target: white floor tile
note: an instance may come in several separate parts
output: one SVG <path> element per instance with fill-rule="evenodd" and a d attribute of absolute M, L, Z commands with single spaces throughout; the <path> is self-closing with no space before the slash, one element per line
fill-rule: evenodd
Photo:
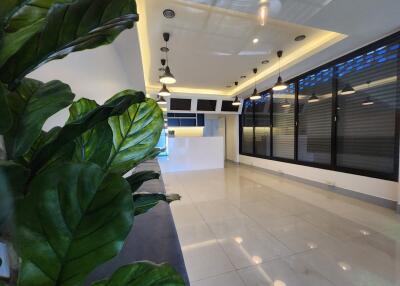
<path fill-rule="evenodd" d="M 299 265 L 295 265 L 293 270 L 288 263 L 280 259 L 265 263 L 264 263 L 264 264 L 240 270 L 239 273 L 245 283 L 246 286 L 313 286 L 311 285 L 320 286 L 335 286 L 330 282 L 322 275 L 313 269 L 307 268 L 303 268 Z"/>
<path fill-rule="evenodd" d="M 228 256 L 237 269 L 259 264 L 280 257 L 287 256 L 291 254 L 290 250 L 251 220 L 247 218 L 228 220 L 210 224 L 211 228 Z"/>
<path fill-rule="evenodd" d="M 231 272 L 229 273 L 224 274 L 214 277 L 203 280 L 197 281 L 191 283 L 191 286 L 245 286 L 239 275 L 235 272 Z"/>
<path fill-rule="evenodd" d="M 192 245 L 190 248 L 186 246 L 183 250 L 183 254 L 189 277 L 190 281 L 194 281 L 204 279 L 235 270 L 234 266 L 232 264 L 216 240 L 212 240 L 208 241 L 205 241 L 196 245 Z"/>
<path fill-rule="evenodd" d="M 400 217 L 390 210 L 386 209 L 288 179 L 282 176 L 273 175 L 251 167 L 228 164 L 224 170 L 217 170 L 164 174 L 167 192 L 176 193 L 181 192 L 184 197 L 182 201 L 171 205 L 189 276 L 194 286 L 232 285 L 300 286 L 400 286 Z"/>

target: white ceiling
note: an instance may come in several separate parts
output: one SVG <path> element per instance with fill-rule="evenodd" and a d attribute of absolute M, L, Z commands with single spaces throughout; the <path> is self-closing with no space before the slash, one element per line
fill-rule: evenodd
<path fill-rule="evenodd" d="M 287 62 L 283 59 L 284 76 L 289 77 L 303 72 L 395 31 L 400 28 L 398 12 L 400 8 L 400 0 L 383 0 L 379 1 L 365 0 L 270 0 L 270 13 L 266 27 L 261 27 L 257 21 L 258 0 L 138 0 L 138 6 L 140 13 L 139 32 L 147 91 L 155 91 L 158 87 L 160 60 L 163 56 L 159 48 L 163 45 L 162 32 L 171 32 L 170 49 L 170 67 L 178 81 L 177 86 L 171 86 L 171 90 L 189 93 L 198 93 L 232 95 L 238 93 L 245 95 L 250 88 L 252 79 L 251 70 L 257 66 L 261 72 L 258 78 L 266 88 L 275 80 L 277 68 L 276 50 L 283 49 L 287 58 Z M 177 16 L 173 19 L 167 19 L 162 16 L 162 11 L 167 8 L 175 10 Z M 308 37 L 302 42 L 295 42 L 294 37 L 303 33 Z M 240 81 L 241 85 L 238 89 L 226 88 L 227 84 L 232 86 L 234 81 Z M 248 75 L 247 82 L 239 79 L 241 75 Z M 271 61 L 266 65 L 260 64 L 265 58 Z M 255 45 L 251 41 L 255 38 L 259 38 L 259 43 Z"/>

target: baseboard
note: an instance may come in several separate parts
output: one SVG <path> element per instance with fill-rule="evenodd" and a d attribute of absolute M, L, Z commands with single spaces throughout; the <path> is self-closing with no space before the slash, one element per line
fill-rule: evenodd
<path fill-rule="evenodd" d="M 392 201 L 387 199 L 377 197 L 366 194 L 361 193 L 350 190 L 329 185 L 323 183 L 317 182 L 310 180 L 287 174 L 285 174 L 275 171 L 242 163 L 239 164 L 247 165 L 274 175 L 283 176 L 292 180 L 303 183 L 323 189 L 332 192 L 336 193 L 353 198 L 373 204 L 384 207 L 390 209 L 395 210 L 400 214 L 400 205 L 398 205 L 396 201 Z"/>

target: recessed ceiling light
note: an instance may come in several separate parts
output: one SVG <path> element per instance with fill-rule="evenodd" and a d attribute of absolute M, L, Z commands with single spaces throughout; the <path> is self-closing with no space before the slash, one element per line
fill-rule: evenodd
<path fill-rule="evenodd" d="M 348 263 L 344 262 L 339 262 L 338 265 L 343 271 L 347 271 L 351 270 L 351 267 Z"/>
<path fill-rule="evenodd" d="M 269 60 L 263 60 L 262 62 L 263 66 L 264 64 L 268 64 L 269 62 Z"/>
<path fill-rule="evenodd" d="M 259 41 L 259 39 L 258 38 L 254 38 L 253 40 L 253 44 L 257 44 Z"/>
<path fill-rule="evenodd" d="M 163 12 L 164 17 L 168 19 L 171 19 L 175 17 L 175 15 L 176 15 L 174 10 L 170 9 L 165 9 Z"/>
<path fill-rule="evenodd" d="M 299 42 L 297 41 L 302 41 L 307 37 L 304 35 L 300 35 L 296 37 L 295 40 L 295 41 Z"/>

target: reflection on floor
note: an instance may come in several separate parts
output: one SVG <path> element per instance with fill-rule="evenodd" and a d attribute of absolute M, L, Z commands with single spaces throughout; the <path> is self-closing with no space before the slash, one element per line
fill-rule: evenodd
<path fill-rule="evenodd" d="M 163 174 L 167 192 L 176 192 L 182 195 L 182 201 L 171 205 L 192 286 L 257 285 L 280 286 L 323 286 L 327 285 L 348 286 L 384 286 L 400 285 L 400 217 L 390 210 L 329 192 L 246 166 L 228 165 L 224 170 L 217 170 Z"/>

